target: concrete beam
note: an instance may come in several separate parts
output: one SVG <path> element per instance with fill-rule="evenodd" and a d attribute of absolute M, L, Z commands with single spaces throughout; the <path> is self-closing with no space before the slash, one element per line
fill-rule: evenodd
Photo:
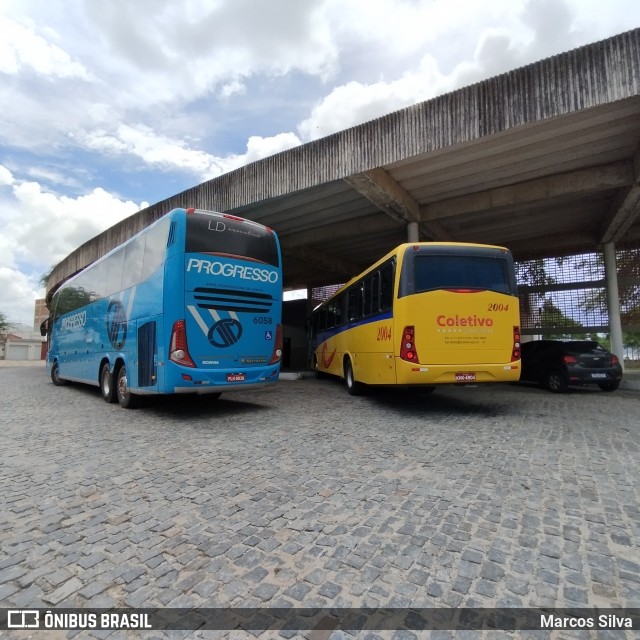
<path fill-rule="evenodd" d="M 587 230 L 572 233 L 568 239 L 565 234 L 533 235 L 527 238 L 502 242 L 512 251 L 516 260 L 520 261 L 545 257 L 570 255 L 592 250 L 596 243 L 594 235 Z"/>
<path fill-rule="evenodd" d="M 283 248 L 283 253 L 285 258 L 289 257 L 304 263 L 309 267 L 310 266 L 327 272 L 334 273 L 345 281 L 356 275 L 363 270 L 361 266 L 351 262 L 336 257 L 308 246 L 300 247 Z"/>
<path fill-rule="evenodd" d="M 435 221 L 431 221 L 429 222 L 424 222 L 420 223 L 420 230 L 422 234 L 430 240 L 435 241 L 456 241 L 456 237 L 440 223 Z"/>
<path fill-rule="evenodd" d="M 363 219 L 355 219 L 349 222 L 324 225 L 308 230 L 289 234 L 279 235 L 283 252 L 286 252 L 289 248 L 300 247 L 312 244 L 317 244 L 345 238 L 351 236 L 373 235 L 399 229 L 399 225 L 388 217 L 380 215 L 378 218 L 372 219 L 368 216 Z"/>
<path fill-rule="evenodd" d="M 628 230 L 640 215 L 640 149 L 638 149 L 633 162 L 634 166 L 635 180 L 632 185 L 620 199 L 616 201 L 612 210 L 609 214 L 607 222 L 603 226 L 601 230 L 601 243 L 605 244 L 622 240 Z"/>
<path fill-rule="evenodd" d="M 559 174 L 475 193 L 430 204 L 423 207 L 423 221 L 429 223 L 461 215 L 517 206 L 543 201 L 551 198 L 572 196 L 599 192 L 633 185 L 635 179 L 632 161 L 621 161 L 605 165 Z"/>
<path fill-rule="evenodd" d="M 344 178 L 345 182 L 360 193 L 380 209 L 397 221 L 407 223 L 420 222 L 420 208 L 418 202 L 399 184 L 395 181 L 387 171 L 381 168 L 376 168 L 356 175 Z"/>

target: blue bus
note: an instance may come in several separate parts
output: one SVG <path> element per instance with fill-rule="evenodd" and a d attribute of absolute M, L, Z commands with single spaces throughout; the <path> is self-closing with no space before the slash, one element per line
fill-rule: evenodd
<path fill-rule="evenodd" d="M 272 229 L 237 216 L 195 209 L 175 209 L 64 283 L 53 296 L 45 329 L 49 338 L 47 369 L 55 386 L 78 382 L 99 386 L 104 399 L 130 409 L 142 395 L 183 393 L 220 395 L 222 391 L 248 390 L 272 384 L 278 380 L 282 353 L 282 276 L 279 240 Z"/>

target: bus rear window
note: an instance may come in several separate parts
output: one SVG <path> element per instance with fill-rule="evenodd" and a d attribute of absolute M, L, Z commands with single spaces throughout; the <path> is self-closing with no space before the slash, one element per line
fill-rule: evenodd
<path fill-rule="evenodd" d="M 513 293 L 510 281 L 507 260 L 502 258 L 470 255 L 439 255 L 416 255 L 413 261 L 413 281 L 412 292 L 416 293 L 434 290 L 453 289 L 489 290 L 509 294 Z"/>
<path fill-rule="evenodd" d="M 190 253 L 205 253 L 255 261 L 279 267 L 278 252 L 275 236 L 270 230 L 253 223 L 224 217 L 196 213 L 187 215 L 186 222 L 186 241 L 185 252 Z"/>

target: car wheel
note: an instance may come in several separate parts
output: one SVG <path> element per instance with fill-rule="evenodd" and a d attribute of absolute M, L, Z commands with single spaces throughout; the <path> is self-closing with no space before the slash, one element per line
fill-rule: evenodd
<path fill-rule="evenodd" d="M 346 359 L 344 367 L 344 375 L 347 392 L 351 395 L 360 395 L 363 389 L 362 384 L 356 381 L 354 375 L 352 364 L 350 359 Z"/>
<path fill-rule="evenodd" d="M 70 383 L 65 380 L 60 378 L 59 371 L 59 365 L 57 361 L 52 365 L 51 372 L 51 377 L 52 383 L 56 386 L 64 386 Z"/>
<path fill-rule="evenodd" d="M 127 370 L 125 365 L 123 365 L 118 369 L 117 380 L 117 398 L 121 407 L 128 409 L 135 408 L 137 398 L 129 390 L 127 378 Z"/>
<path fill-rule="evenodd" d="M 103 399 L 108 403 L 115 403 L 118 399 L 115 387 L 113 375 L 110 370 L 109 363 L 105 362 L 102 366 L 100 372 L 100 388 Z"/>
<path fill-rule="evenodd" d="M 555 393 L 561 393 L 566 391 L 568 387 L 568 384 L 564 375 L 559 371 L 551 371 L 547 376 L 546 381 L 546 385 L 548 389 Z"/>
<path fill-rule="evenodd" d="M 601 390 L 609 392 L 617 390 L 621 382 L 617 381 L 613 382 L 599 383 L 598 386 Z"/>

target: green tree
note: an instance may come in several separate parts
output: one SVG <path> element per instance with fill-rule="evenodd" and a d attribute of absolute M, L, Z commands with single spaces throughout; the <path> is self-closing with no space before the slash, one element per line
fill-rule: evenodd
<path fill-rule="evenodd" d="M 566 339 L 574 337 L 571 329 L 581 329 L 583 325 L 566 315 L 561 309 L 556 306 L 550 298 L 546 298 L 540 308 L 540 324 L 542 328 L 547 328 L 552 327 L 559 332 L 551 332 L 547 331 L 543 333 L 543 337 L 547 339 Z"/>
<path fill-rule="evenodd" d="M 40 278 L 39 283 L 41 286 L 46 287 L 48 283 L 48 281 L 53 271 L 54 267 L 51 267 L 48 272 L 44 273 Z"/>
<path fill-rule="evenodd" d="M 617 252 L 617 259 L 616 263 L 619 288 L 619 299 L 622 325 L 636 325 L 640 323 L 640 249 L 629 249 Z M 608 312 L 606 290 L 602 288 L 592 290 L 582 301 L 581 305 L 586 311 L 595 310 L 604 315 Z M 585 267 L 589 264 L 592 269 L 598 269 L 604 272 L 604 259 L 602 254 L 598 253 L 595 256 L 595 262 L 588 263 L 586 259 L 576 264 L 576 269 Z"/>
<path fill-rule="evenodd" d="M 4 313 L 0 312 L 0 334 L 4 334 L 8 332 L 12 325 L 8 321 L 6 316 Z"/>

